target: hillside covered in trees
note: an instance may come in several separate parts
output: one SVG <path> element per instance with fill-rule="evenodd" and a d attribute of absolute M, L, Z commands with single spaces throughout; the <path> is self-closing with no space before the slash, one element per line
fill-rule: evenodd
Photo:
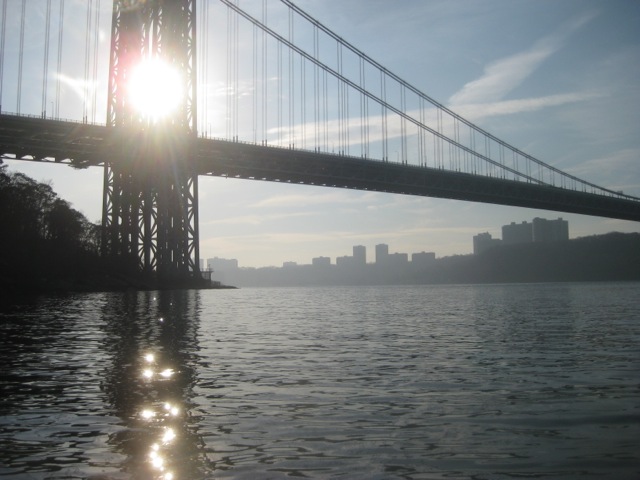
<path fill-rule="evenodd" d="M 99 254 L 100 244 L 100 226 L 92 223 L 66 201 L 58 197 L 49 184 L 38 182 L 21 173 L 11 172 L 3 164 L 0 168 L 0 223 L 1 227 L 0 244 L 0 287 L 5 291 L 26 290 L 30 291 L 78 289 L 93 289 L 97 274 L 103 269 Z"/>

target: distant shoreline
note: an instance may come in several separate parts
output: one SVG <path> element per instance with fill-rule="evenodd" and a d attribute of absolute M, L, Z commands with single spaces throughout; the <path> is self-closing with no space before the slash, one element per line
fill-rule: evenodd
<path fill-rule="evenodd" d="M 426 264 L 380 265 L 373 263 L 356 266 L 343 267 L 336 265 L 299 265 L 283 267 L 241 268 L 213 273 L 213 279 L 242 287 L 289 286 L 374 285 L 465 284 L 516 283 L 584 282 L 591 281 L 640 281 L 640 233 L 613 233 L 592 236 L 552 243 L 532 243 L 496 246 L 478 255 L 459 255 L 440 258 Z"/>
<path fill-rule="evenodd" d="M 9 301 L 14 296 L 47 294 L 192 289 L 232 289 L 246 287 L 347 286 L 476 284 L 501 284 L 571 282 L 640 281 L 640 233 L 614 233 L 580 238 L 562 242 L 497 246 L 477 255 L 461 255 L 439 258 L 427 265 L 413 265 L 409 263 L 399 266 L 368 264 L 359 267 L 343 268 L 333 265 L 318 267 L 305 265 L 283 268 L 238 269 L 232 272 L 214 272 L 213 282 L 189 280 L 163 287 L 148 277 L 118 274 L 107 268 L 90 270 L 84 269 L 67 272 L 48 271 L 46 277 L 40 272 L 33 272 L 34 276 L 14 275 L 7 271 L 0 275 L 0 296 Z M 224 277 L 215 279 L 216 273 Z"/>

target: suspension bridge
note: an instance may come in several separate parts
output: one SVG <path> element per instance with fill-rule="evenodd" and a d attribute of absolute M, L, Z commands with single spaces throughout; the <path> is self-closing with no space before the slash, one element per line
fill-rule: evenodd
<path fill-rule="evenodd" d="M 100 0 L 89 0 L 83 13 L 65 6 L 65 0 L 3 3 L 0 41 L 0 154 L 6 159 L 62 163 L 76 168 L 103 167 L 103 254 L 127 260 L 137 269 L 166 282 L 199 276 L 198 177 L 203 175 L 365 190 L 526 207 L 636 221 L 640 221 L 640 199 L 573 176 L 539 160 L 487 132 L 421 92 L 287 0 L 262 2 L 176 0 L 172 2 L 121 0 L 102 6 Z M 107 24 L 110 28 L 110 42 L 101 38 Z M 147 76 L 137 91 L 133 89 L 143 72 Z M 139 103 L 149 93 L 146 106 Z"/>

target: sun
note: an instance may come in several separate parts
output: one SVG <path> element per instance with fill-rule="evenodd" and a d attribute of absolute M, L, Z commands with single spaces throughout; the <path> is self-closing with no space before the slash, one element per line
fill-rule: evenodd
<path fill-rule="evenodd" d="M 131 104 L 139 114 L 152 121 L 157 121 L 171 114 L 179 106 L 183 99 L 183 87 L 179 72 L 167 63 L 157 58 L 153 58 L 144 61 L 135 67 L 132 71 L 128 89 L 128 93 Z"/>

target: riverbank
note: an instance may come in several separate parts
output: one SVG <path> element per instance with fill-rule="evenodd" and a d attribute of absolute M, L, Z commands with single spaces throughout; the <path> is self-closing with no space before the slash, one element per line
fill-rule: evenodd
<path fill-rule="evenodd" d="M 111 272 L 94 272 L 94 273 L 77 277 L 78 276 L 49 275 L 51 276 L 35 275 L 27 280 L 22 276 L 15 276 L 4 274 L 0 275 L 0 299 L 7 300 L 15 296 L 41 294 L 53 294 L 102 292 L 135 290 L 139 291 L 158 290 L 211 289 L 234 289 L 238 287 L 204 279 L 186 279 L 181 281 L 167 282 L 162 283 L 152 278 L 140 276 L 119 274 Z"/>

